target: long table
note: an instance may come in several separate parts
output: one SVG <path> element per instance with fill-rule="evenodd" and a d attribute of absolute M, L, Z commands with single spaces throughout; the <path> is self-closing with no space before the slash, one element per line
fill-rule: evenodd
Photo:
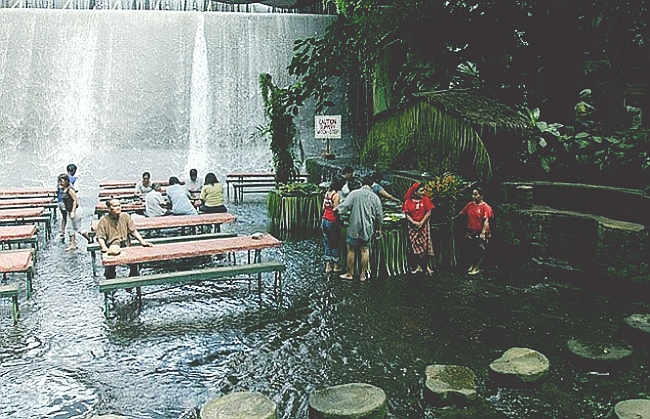
<path fill-rule="evenodd" d="M 26 291 L 28 299 L 31 295 L 32 289 L 33 263 L 33 250 L 22 249 L 20 250 L 13 250 L 0 252 L 0 273 L 2 273 L 4 278 L 6 278 L 7 274 L 25 272 L 27 276 L 27 282 Z"/>
<path fill-rule="evenodd" d="M 145 203 L 141 201 L 135 202 L 121 202 L 121 208 L 122 212 L 133 213 L 140 211 L 141 212 L 145 212 Z M 100 217 L 108 212 L 107 201 L 99 201 L 95 206 L 94 214 Z"/>
<path fill-rule="evenodd" d="M 0 209 L 0 225 L 25 224 L 44 223 L 46 227 L 46 238 L 49 238 L 51 231 L 52 214 L 50 211 L 46 211 L 42 206 L 37 208 L 9 209 Z"/>
<path fill-rule="evenodd" d="M 31 243 L 32 248 L 36 248 L 38 243 L 37 230 L 37 226 L 32 224 L 25 224 L 27 225 L 7 226 L 0 226 L 0 250 L 4 249 L 6 244 L 10 251 L 12 244 Z"/>
<path fill-rule="evenodd" d="M 111 266 L 175 260 L 188 258 L 232 253 L 240 251 L 255 251 L 255 257 L 253 262 L 261 262 L 261 249 L 279 247 L 283 243 L 269 234 L 265 234 L 261 238 L 257 239 L 247 236 L 177 243 L 161 244 L 150 247 L 134 246 L 121 249 L 121 254 L 114 256 L 102 255 L 102 262 L 103 266 Z"/>
<path fill-rule="evenodd" d="M 212 213 L 210 214 L 186 215 L 173 215 L 158 217 L 136 217 L 132 218 L 137 230 L 141 231 L 150 230 L 161 230 L 174 228 L 193 227 L 209 225 L 219 225 L 234 222 L 237 218 L 229 213 Z M 91 231 L 95 233 L 99 221 L 94 219 L 91 225 Z"/>
<path fill-rule="evenodd" d="M 138 181 L 126 180 L 106 180 L 108 181 L 103 181 L 98 184 L 101 189 L 118 189 L 129 188 L 134 189 Z M 151 184 L 158 183 L 162 186 L 167 186 L 169 185 L 168 181 L 151 181 Z M 181 185 L 185 182 L 181 180 Z"/>
<path fill-rule="evenodd" d="M 55 197 L 57 192 L 56 188 L 0 188 L 0 198 L 7 198 L 27 196 L 32 197 Z"/>
<path fill-rule="evenodd" d="M 244 192 L 255 193 L 265 193 L 270 191 L 275 185 L 275 172 L 231 172 L 226 175 L 226 189 L 227 197 L 230 198 L 230 188 L 232 185 L 234 200 L 236 204 L 239 201 L 243 201 Z M 306 181 L 309 176 L 305 172 L 297 175 L 297 181 Z"/>

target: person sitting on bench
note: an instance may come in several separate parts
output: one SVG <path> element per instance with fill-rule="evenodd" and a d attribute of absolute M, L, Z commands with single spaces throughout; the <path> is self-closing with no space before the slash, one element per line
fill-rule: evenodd
<path fill-rule="evenodd" d="M 210 172 L 206 176 L 204 185 L 201 190 L 200 196 L 201 202 L 200 210 L 205 213 L 224 213 L 228 211 L 224 204 L 223 189 L 215 174 Z"/>
<path fill-rule="evenodd" d="M 113 246 L 125 247 L 130 246 L 130 236 L 134 237 L 143 246 L 151 248 L 152 244 L 144 239 L 137 230 L 129 214 L 121 212 L 121 202 L 117 199 L 111 199 L 107 201 L 107 205 L 109 212 L 101 218 L 97 226 L 96 235 L 101 252 L 109 254 L 109 248 Z M 116 276 L 115 266 L 105 266 L 105 279 L 114 279 Z M 135 276 L 139 275 L 138 268 L 136 264 L 129 265 L 130 271 L 129 276 Z"/>
<path fill-rule="evenodd" d="M 190 199 L 190 193 L 185 187 L 181 185 L 179 179 L 173 176 L 169 178 L 169 185 L 166 191 L 167 197 L 171 204 L 171 211 L 173 215 L 197 215 L 197 212 Z"/>

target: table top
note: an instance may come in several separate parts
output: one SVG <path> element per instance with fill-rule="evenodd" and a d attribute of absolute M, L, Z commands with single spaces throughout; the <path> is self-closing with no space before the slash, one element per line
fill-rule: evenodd
<path fill-rule="evenodd" d="M 108 181 L 103 181 L 98 184 L 100 188 L 112 189 L 129 188 L 134 188 L 139 181 L 125 180 L 106 180 Z M 157 181 L 151 181 L 151 183 L 158 183 L 165 187 L 170 183 L 166 180 L 161 180 Z M 184 184 L 184 180 L 180 180 L 181 184 Z"/>
<path fill-rule="evenodd" d="M 32 266 L 32 250 L 16 250 L 14 251 L 6 251 L 0 252 L 0 273 L 4 273 L 21 272 L 29 270 Z"/>
<path fill-rule="evenodd" d="M 222 224 L 234 222 L 237 218 L 229 213 L 205 213 L 207 214 L 189 215 L 172 215 L 157 217 L 133 217 L 133 219 L 136 229 L 141 230 L 162 229 L 166 228 L 187 227 L 214 224 Z M 92 220 L 91 228 L 94 232 L 97 228 L 98 220 Z"/>
<path fill-rule="evenodd" d="M 47 205 L 55 203 L 54 199 L 51 197 L 44 197 L 42 198 L 16 198 L 0 200 L 0 207 L 18 206 L 29 207 L 34 207 Z"/>
<path fill-rule="evenodd" d="M 118 198 L 126 196 L 137 196 L 134 189 L 120 188 L 113 189 L 103 189 L 99 191 L 98 195 L 100 198 L 105 197 L 114 197 Z M 167 188 L 161 188 L 161 193 L 165 193 Z"/>
<path fill-rule="evenodd" d="M 227 178 L 235 178 L 256 177 L 271 177 L 275 176 L 275 172 L 232 172 L 227 174 Z M 302 174 L 298 174 L 298 177 L 306 177 L 309 175 L 305 173 L 300 173 Z"/>
<path fill-rule="evenodd" d="M 0 209 L 0 219 L 14 219 L 19 218 L 36 217 L 41 216 L 45 213 L 45 209 L 41 207 L 37 208 L 33 208 L 11 209 L 3 209 L 5 210 Z"/>
<path fill-rule="evenodd" d="M 37 195 L 46 196 L 55 196 L 57 191 L 56 188 L 0 188 L 0 196 L 17 196 L 24 195 L 39 196 Z"/>
<path fill-rule="evenodd" d="M 145 202 L 137 201 L 139 202 L 121 202 L 121 208 L 122 212 L 132 212 L 140 210 L 145 210 Z M 108 213 L 107 201 L 101 201 L 96 204 L 95 209 L 95 213 Z"/>
<path fill-rule="evenodd" d="M 32 224 L 25 224 L 27 225 L 9 226 L 0 226 L 0 240 L 12 240 L 27 239 L 33 237 L 36 233 L 37 226 Z"/>
<path fill-rule="evenodd" d="M 122 248 L 120 255 L 114 256 L 102 255 L 102 265 L 109 266 L 171 260 L 203 256 L 231 253 L 230 252 L 262 249 L 267 248 L 278 247 L 283 243 L 269 234 L 265 234 L 259 239 L 254 239 L 250 236 L 245 236 L 230 238 L 223 238 L 190 242 L 172 243 L 155 245 L 151 247 L 136 246 L 132 247 Z"/>

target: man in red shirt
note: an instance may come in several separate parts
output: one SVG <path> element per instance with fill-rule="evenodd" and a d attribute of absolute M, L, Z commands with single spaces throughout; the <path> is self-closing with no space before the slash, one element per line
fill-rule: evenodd
<path fill-rule="evenodd" d="M 481 189 L 475 188 L 472 194 L 473 200 L 466 205 L 457 216 L 466 214 L 468 221 L 467 233 L 468 247 L 470 255 L 470 266 L 467 274 L 474 275 L 480 272 L 479 266 L 483 260 L 489 239 L 491 235 L 490 230 L 490 219 L 495 217 L 491 208 L 483 199 Z"/>

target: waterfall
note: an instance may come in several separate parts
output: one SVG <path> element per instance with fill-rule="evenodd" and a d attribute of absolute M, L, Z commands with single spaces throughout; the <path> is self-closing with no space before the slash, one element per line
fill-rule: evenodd
<path fill-rule="evenodd" d="M 199 13 L 197 21 L 197 27 L 192 58 L 192 67 L 190 101 L 189 147 L 186 169 L 186 173 L 192 168 L 196 168 L 199 172 L 204 174 L 208 167 L 207 161 L 208 151 L 209 119 L 210 109 L 209 99 L 210 93 L 207 48 L 205 37 L 204 18 L 202 13 Z"/>
<path fill-rule="evenodd" d="M 105 10 L 0 9 L 0 156 L 6 164 L 0 166 L 0 185 L 14 185 L 17 178 L 25 186 L 51 185 L 67 163 L 77 163 L 83 184 L 92 185 L 103 179 L 138 179 L 143 171 L 150 171 L 154 179 L 164 179 L 172 175 L 186 177 L 188 168 L 196 167 L 201 177 L 211 170 L 219 179 L 232 170 L 271 170 L 272 160 L 267 139 L 252 135 L 265 123 L 258 81 L 259 73 L 269 73 L 280 86 L 291 82 L 286 70 L 293 54 L 293 40 L 321 34 L 334 17 L 321 15 L 250 13 Z M 313 108 L 306 105 L 297 121 L 299 132 L 308 155 L 319 155 L 322 145 L 313 139 Z"/>

